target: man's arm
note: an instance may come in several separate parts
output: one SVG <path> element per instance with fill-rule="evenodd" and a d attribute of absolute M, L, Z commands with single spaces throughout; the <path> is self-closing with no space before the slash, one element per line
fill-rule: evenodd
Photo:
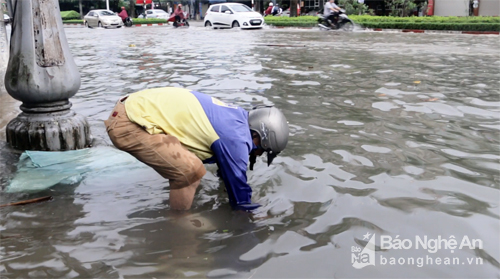
<path fill-rule="evenodd" d="M 229 144 L 225 144 L 220 138 L 212 144 L 211 148 L 215 155 L 219 167 L 220 173 L 225 184 L 231 205 L 234 209 L 252 210 L 260 206 L 259 204 L 254 204 L 251 200 L 252 190 L 248 184 L 246 174 L 248 158 L 247 149 L 246 145 L 238 146 L 233 143 Z"/>

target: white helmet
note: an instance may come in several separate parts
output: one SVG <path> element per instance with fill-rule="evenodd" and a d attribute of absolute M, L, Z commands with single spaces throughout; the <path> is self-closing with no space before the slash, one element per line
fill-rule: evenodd
<path fill-rule="evenodd" d="M 271 2 L 270 1 L 269 6 L 273 6 L 273 2 Z"/>

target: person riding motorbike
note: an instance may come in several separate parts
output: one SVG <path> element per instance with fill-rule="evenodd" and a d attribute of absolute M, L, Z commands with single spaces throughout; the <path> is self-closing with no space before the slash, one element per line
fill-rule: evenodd
<path fill-rule="evenodd" d="M 126 7 L 121 7 L 121 11 L 118 15 L 122 20 L 125 24 L 126 19 L 129 17 L 127 12 L 125 8 Z"/>
<path fill-rule="evenodd" d="M 282 13 L 282 9 L 280 8 L 278 3 L 277 3 L 272 10 L 272 15 L 275 16 L 280 16 Z"/>
<path fill-rule="evenodd" d="M 131 27 L 133 23 L 132 24 L 132 19 L 129 17 L 127 12 L 125 8 L 126 7 L 121 7 L 121 11 L 118 15 L 122 20 L 122 21 L 126 27 Z"/>
<path fill-rule="evenodd" d="M 179 24 L 180 23 L 184 21 L 185 23 L 186 19 L 184 13 L 184 12 L 182 9 L 182 4 L 178 4 L 178 5 L 171 17 L 170 16 L 169 21 L 173 21 L 174 23 L 173 22 L 174 27 L 177 27 Z"/>
<path fill-rule="evenodd" d="M 335 3 L 335 0 L 330 0 L 325 4 L 324 9 L 324 17 L 325 19 L 332 27 L 336 25 L 337 23 L 339 14 L 341 10 Z"/>
<path fill-rule="evenodd" d="M 264 16 L 267 16 L 272 14 L 273 6 L 273 2 L 270 2 L 268 7 L 264 12 Z"/>

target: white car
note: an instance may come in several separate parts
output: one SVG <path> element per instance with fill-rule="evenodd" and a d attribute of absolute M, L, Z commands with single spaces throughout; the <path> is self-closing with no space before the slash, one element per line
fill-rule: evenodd
<path fill-rule="evenodd" d="M 6 14 L 3 14 L 4 19 L 4 23 L 7 24 L 11 22 L 11 18 Z"/>
<path fill-rule="evenodd" d="M 237 3 L 225 3 L 221 4 L 215 4 L 210 6 L 205 15 L 204 22 L 204 27 L 225 28 L 233 28 L 238 27 L 245 29 L 262 28 L 264 25 L 264 20 L 261 14 L 257 13 L 247 6 L 243 4 Z"/>
<path fill-rule="evenodd" d="M 168 13 L 163 10 L 159 9 L 149 9 L 151 10 L 146 10 L 145 13 L 140 16 L 140 18 L 145 18 L 149 19 L 153 18 L 164 19 L 168 20 L 170 16 L 169 15 Z"/>
<path fill-rule="evenodd" d="M 84 17 L 84 25 L 89 28 L 93 27 L 116 28 L 121 28 L 124 24 L 122 19 L 113 12 L 109 10 L 92 10 L 87 13 Z"/>

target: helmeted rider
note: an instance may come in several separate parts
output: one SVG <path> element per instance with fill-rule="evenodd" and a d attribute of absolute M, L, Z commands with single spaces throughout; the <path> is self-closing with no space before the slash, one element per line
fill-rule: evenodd
<path fill-rule="evenodd" d="M 121 12 L 118 15 L 122 20 L 125 24 L 126 19 L 129 17 L 127 12 L 125 8 L 125 7 L 122 6 L 121 8 Z"/>
<path fill-rule="evenodd" d="M 287 145 L 289 133 L 288 123 L 282 112 L 274 107 L 257 107 L 249 112 L 239 107 L 227 104 L 213 97 L 183 88 L 166 87 L 140 91 L 121 98 L 117 103 L 110 116 L 105 122 L 109 137 L 116 147 L 131 154 L 141 161 L 155 169 L 163 177 L 169 179 L 170 189 L 170 205 L 172 209 L 185 210 L 191 207 L 196 189 L 205 173 L 204 163 L 216 163 L 219 168 L 218 172 L 226 187 L 231 206 L 236 209 L 253 210 L 261 205 L 251 202 L 252 188 L 248 185 L 246 173 L 249 161 L 252 170 L 257 157 L 266 152 L 268 167 L 274 159 Z"/>
<path fill-rule="evenodd" d="M 338 16 L 341 10 L 335 3 L 335 0 L 329 0 L 324 6 L 324 12 L 323 14 L 325 19 L 331 26 L 335 26 L 336 25 L 338 20 Z"/>
<path fill-rule="evenodd" d="M 264 12 L 264 16 L 267 16 L 272 14 L 273 6 L 274 6 L 273 2 L 270 2 L 268 7 Z"/>
<path fill-rule="evenodd" d="M 186 20 L 184 13 L 184 12 L 182 9 L 182 4 L 178 4 L 177 7 L 173 13 L 169 21 L 174 21 L 174 24 L 172 25 L 176 26 L 181 22 Z"/>
<path fill-rule="evenodd" d="M 278 3 L 276 3 L 276 6 L 275 4 L 272 10 L 272 15 L 274 16 L 278 16 L 282 14 L 282 9 L 280 8 Z"/>

